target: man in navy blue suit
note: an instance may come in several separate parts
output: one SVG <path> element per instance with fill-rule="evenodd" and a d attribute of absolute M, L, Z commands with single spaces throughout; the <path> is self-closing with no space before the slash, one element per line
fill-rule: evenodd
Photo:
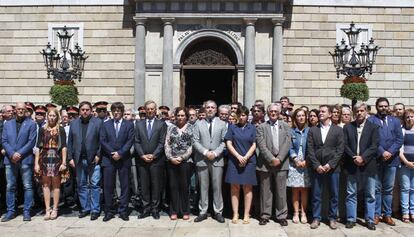
<path fill-rule="evenodd" d="M 389 102 L 387 98 L 381 97 L 377 99 L 376 104 L 377 114 L 368 118 L 369 121 L 379 126 L 380 141 L 378 148 L 378 168 L 377 166 L 378 173 L 376 179 L 376 206 L 374 222 L 378 224 L 381 217 L 383 214 L 383 221 L 389 225 L 394 226 L 395 224 L 391 217 L 392 212 L 391 205 L 396 172 L 400 164 L 399 151 L 403 143 L 403 135 L 399 119 L 389 115 Z"/>
<path fill-rule="evenodd" d="M 2 136 L 2 145 L 6 152 L 4 162 L 6 169 L 6 178 L 7 182 L 6 195 L 7 212 L 1 221 L 4 222 L 8 221 L 14 218 L 16 214 L 15 198 L 17 186 L 17 176 L 19 172 L 22 176 L 24 191 L 23 221 L 30 221 L 31 217 L 30 212 L 33 200 L 33 185 L 32 181 L 33 173 L 33 147 L 35 146 L 36 138 L 36 125 L 34 121 L 27 117 L 25 117 L 26 107 L 24 103 L 18 103 L 16 106 L 16 118 L 11 120 L 4 124 Z"/>
<path fill-rule="evenodd" d="M 113 199 L 115 184 L 117 170 L 119 177 L 121 190 L 120 201 L 118 210 L 119 216 L 122 220 L 127 221 L 129 220 L 128 213 L 129 189 L 129 180 L 132 162 L 130 149 L 134 143 L 134 126 L 132 121 L 128 121 L 123 119 L 125 108 L 121 102 L 114 102 L 111 106 L 112 119 L 105 122 L 102 127 L 101 134 L 102 163 L 104 179 L 103 180 L 104 185 L 105 215 L 103 219 L 104 222 L 111 220 L 115 215 Z"/>

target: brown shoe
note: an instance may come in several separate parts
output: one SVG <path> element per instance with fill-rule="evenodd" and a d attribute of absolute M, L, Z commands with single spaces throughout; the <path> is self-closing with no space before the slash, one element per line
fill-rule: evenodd
<path fill-rule="evenodd" d="M 337 229 L 337 225 L 336 220 L 330 220 L 329 223 L 329 227 L 333 230 Z"/>
<path fill-rule="evenodd" d="M 391 217 L 386 217 L 382 218 L 385 219 L 383 221 L 387 224 L 391 226 L 395 226 L 395 223 Z"/>
<path fill-rule="evenodd" d="M 374 219 L 374 224 L 377 225 L 379 224 L 380 220 L 379 216 L 375 216 Z"/>
<path fill-rule="evenodd" d="M 311 229 L 317 229 L 319 227 L 320 223 L 321 222 L 317 219 L 314 219 L 310 226 Z"/>

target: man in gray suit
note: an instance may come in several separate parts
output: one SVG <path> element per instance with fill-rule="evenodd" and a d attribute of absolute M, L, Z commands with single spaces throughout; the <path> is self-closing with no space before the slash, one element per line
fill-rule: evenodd
<path fill-rule="evenodd" d="M 260 124 L 257 128 L 257 138 L 256 138 L 260 153 L 257 162 L 257 168 L 260 180 L 260 216 L 259 225 L 266 225 L 272 214 L 273 193 L 276 195 L 276 218 L 282 226 L 287 226 L 288 224 L 286 220 L 288 211 L 287 207 L 286 188 L 286 183 L 288 172 L 289 163 L 288 158 L 288 152 L 291 145 L 291 135 L 289 125 L 282 120 L 278 120 L 281 110 L 280 104 L 273 103 L 268 106 L 267 111 L 269 119 L 267 122 Z M 274 180 L 275 188 L 271 188 L 272 180 Z"/>
<path fill-rule="evenodd" d="M 205 103 L 206 114 L 207 114 L 206 120 L 200 120 L 196 122 L 194 130 L 194 141 L 195 155 L 194 159 L 196 164 L 200 187 L 200 194 L 199 208 L 200 212 L 199 216 L 195 218 L 194 222 L 200 222 L 207 219 L 207 213 L 209 201 L 208 197 L 210 181 L 213 189 L 213 201 L 214 217 L 219 223 L 224 223 L 224 219 L 222 215 L 223 208 L 222 185 L 222 179 L 224 163 L 222 153 L 225 146 L 224 137 L 227 131 L 227 127 L 225 122 L 215 117 L 217 110 L 217 104 L 213 101 L 210 100 Z"/>
<path fill-rule="evenodd" d="M 100 182 L 101 178 L 100 161 L 101 156 L 100 137 L 100 132 L 102 125 L 102 120 L 92 116 L 92 106 L 90 102 L 85 101 L 80 103 L 79 107 L 81 116 L 77 119 L 71 122 L 68 138 L 68 158 L 70 166 L 76 169 L 77 186 L 81 208 L 79 215 L 79 219 L 87 216 L 90 212 L 91 216 L 91 220 L 95 220 L 99 217 L 100 211 L 100 195 L 101 191 Z"/>

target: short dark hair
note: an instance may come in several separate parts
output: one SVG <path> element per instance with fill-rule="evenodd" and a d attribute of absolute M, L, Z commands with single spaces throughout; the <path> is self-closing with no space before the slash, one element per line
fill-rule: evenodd
<path fill-rule="evenodd" d="M 379 97 L 376 101 L 376 105 L 375 103 L 376 107 L 377 107 L 380 102 L 387 102 L 388 106 L 389 104 L 389 102 L 387 98 L 383 97 Z"/>
<path fill-rule="evenodd" d="M 404 110 L 405 110 L 405 105 L 403 103 L 399 102 L 398 102 L 394 104 L 394 107 L 398 105 L 402 105 Z"/>
<path fill-rule="evenodd" d="M 184 111 L 185 115 L 188 120 L 189 116 L 189 109 L 188 109 L 184 107 L 178 107 L 174 109 L 174 116 L 178 116 L 177 115 L 180 111 Z"/>
<path fill-rule="evenodd" d="M 251 111 L 253 113 L 256 107 L 258 109 L 263 113 L 265 113 L 265 108 L 263 106 L 253 105 Z"/>
<path fill-rule="evenodd" d="M 88 101 L 82 101 L 81 103 L 80 101 L 79 108 L 79 109 L 85 105 L 88 105 L 91 110 L 92 110 L 92 104 Z"/>
<path fill-rule="evenodd" d="M 324 107 L 328 108 L 328 112 L 332 114 L 333 110 L 333 106 L 325 104 L 323 104 L 319 106 L 319 109 L 323 107 Z"/>
<path fill-rule="evenodd" d="M 240 117 L 240 115 L 244 113 L 244 114 L 248 116 L 249 114 L 249 110 L 246 106 L 242 105 L 244 106 L 239 107 L 236 112 L 237 116 Z"/>
<path fill-rule="evenodd" d="M 123 114 L 125 110 L 125 107 L 123 103 L 121 102 L 114 102 L 111 106 L 111 108 L 110 108 L 112 112 L 116 110 L 120 110 Z"/>
<path fill-rule="evenodd" d="M 283 101 L 281 100 L 286 99 L 289 103 L 290 101 L 290 100 L 287 96 L 284 96 L 280 97 L 279 101 Z"/>

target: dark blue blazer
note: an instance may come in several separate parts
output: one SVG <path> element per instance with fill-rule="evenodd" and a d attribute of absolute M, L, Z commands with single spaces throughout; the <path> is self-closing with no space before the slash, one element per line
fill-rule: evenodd
<path fill-rule="evenodd" d="M 22 164 L 33 164 L 34 160 L 33 153 L 33 147 L 35 146 L 37 133 L 36 123 L 32 120 L 30 118 L 26 118 L 22 123 L 21 127 L 18 134 L 16 134 L 16 120 L 14 119 L 8 121 L 4 124 L 2 136 L 2 142 L 3 148 L 6 152 L 4 163 L 6 165 L 12 164 L 10 159 L 15 152 L 17 152 L 22 155 L 22 159 L 17 163 Z"/>
<path fill-rule="evenodd" d="M 102 166 L 108 166 L 113 165 L 116 163 L 122 163 L 123 165 L 132 166 L 131 158 L 131 154 L 130 150 L 134 143 L 134 125 L 132 121 L 128 121 L 123 119 L 119 130 L 118 137 L 116 137 L 115 126 L 114 127 L 115 119 L 111 119 L 103 123 L 101 131 L 100 138 L 102 154 Z M 117 161 L 113 160 L 111 153 L 116 151 L 121 157 L 121 159 Z"/>
<path fill-rule="evenodd" d="M 378 148 L 378 156 L 379 162 L 387 164 L 389 166 L 395 167 L 400 165 L 399 151 L 403 143 L 403 137 L 401 125 L 400 121 L 398 118 L 391 116 L 387 116 L 388 125 L 385 127 L 382 123 L 382 121 L 377 115 L 368 117 L 369 121 L 379 126 L 380 142 Z M 384 162 L 381 157 L 385 150 L 393 154 L 393 158 L 388 160 Z"/>
<path fill-rule="evenodd" d="M 103 121 L 95 117 L 92 117 L 89 122 L 86 134 L 86 150 L 88 163 L 91 164 L 94 160 L 96 156 L 101 157 L 100 134 L 101 128 Z M 81 153 L 82 145 L 82 138 L 81 121 L 80 117 L 71 122 L 70 127 L 68 138 L 68 145 L 67 143 L 68 151 L 68 161 L 74 159 L 76 164 L 79 162 Z"/>
<path fill-rule="evenodd" d="M 358 138 L 357 125 L 355 121 L 344 126 L 343 130 L 344 132 L 345 149 L 344 152 L 344 165 L 346 170 L 350 174 L 354 174 L 362 172 L 372 175 L 377 174 L 377 151 L 379 143 L 379 133 L 378 126 L 374 124 L 369 121 L 366 121 L 361 134 L 359 145 L 359 152 L 361 156 L 365 163 L 365 166 L 357 166 L 354 162 L 353 157 L 357 155 Z"/>

